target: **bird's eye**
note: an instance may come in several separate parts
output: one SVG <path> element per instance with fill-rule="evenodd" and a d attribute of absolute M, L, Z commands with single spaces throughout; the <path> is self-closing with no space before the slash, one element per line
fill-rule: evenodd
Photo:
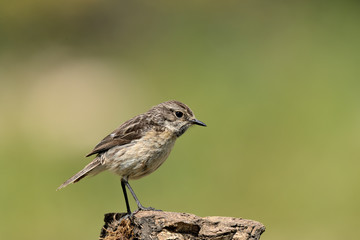
<path fill-rule="evenodd" d="M 178 118 L 181 118 L 183 115 L 184 114 L 180 111 L 176 111 L 175 114 Z"/>

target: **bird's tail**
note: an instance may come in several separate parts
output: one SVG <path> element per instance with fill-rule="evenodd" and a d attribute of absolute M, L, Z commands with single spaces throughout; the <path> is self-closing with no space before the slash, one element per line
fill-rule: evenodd
<path fill-rule="evenodd" d="M 77 182 L 86 176 L 97 167 L 101 165 L 101 161 L 100 158 L 96 158 L 86 166 L 80 171 L 70 178 L 57 188 L 57 190 L 61 190 L 60 189 L 65 187 L 70 184 L 73 183 Z"/>

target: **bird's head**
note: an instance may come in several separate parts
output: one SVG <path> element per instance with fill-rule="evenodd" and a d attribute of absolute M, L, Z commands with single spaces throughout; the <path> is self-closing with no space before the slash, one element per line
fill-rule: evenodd
<path fill-rule="evenodd" d="M 196 119 L 191 109 L 185 104 L 178 101 L 173 100 L 171 101 L 164 102 L 154 107 L 150 111 L 154 111 L 156 118 L 155 116 L 155 121 L 159 123 L 163 126 L 171 131 L 178 137 L 182 135 L 189 127 L 193 125 L 206 126 L 206 124 Z"/>

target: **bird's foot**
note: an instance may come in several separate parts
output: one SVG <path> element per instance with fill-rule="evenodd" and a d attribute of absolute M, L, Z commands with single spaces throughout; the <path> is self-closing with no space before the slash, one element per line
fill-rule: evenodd
<path fill-rule="evenodd" d="M 113 216 L 114 220 L 121 222 L 122 220 L 126 220 L 127 219 L 131 221 L 132 221 L 134 214 L 135 213 L 118 213 Z"/>
<path fill-rule="evenodd" d="M 163 210 L 156 209 L 152 207 L 143 207 L 141 204 L 139 207 L 138 205 L 138 209 L 133 213 L 136 213 L 140 211 L 161 211 Z"/>

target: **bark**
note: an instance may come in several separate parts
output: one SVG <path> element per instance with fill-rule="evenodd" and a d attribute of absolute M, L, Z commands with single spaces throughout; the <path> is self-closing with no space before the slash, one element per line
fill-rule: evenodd
<path fill-rule="evenodd" d="M 199 217 L 192 214 L 184 213 L 156 211 L 140 211 L 131 218 L 122 218 L 126 213 L 111 213 L 105 214 L 105 224 L 101 232 L 100 239 L 107 240 L 121 240 L 130 239 L 135 240 L 139 239 L 150 240 L 185 240 L 189 239 L 202 240 L 256 240 L 260 239 L 260 235 L 265 231 L 265 226 L 256 221 L 230 217 Z"/>

